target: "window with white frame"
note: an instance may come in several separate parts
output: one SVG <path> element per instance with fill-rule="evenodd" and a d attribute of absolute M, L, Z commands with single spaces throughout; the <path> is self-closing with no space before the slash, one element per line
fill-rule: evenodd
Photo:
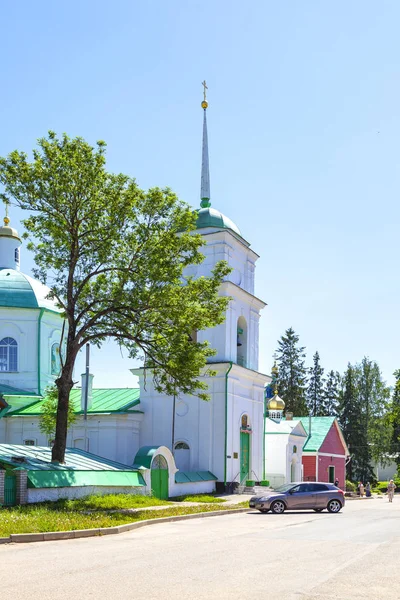
<path fill-rule="evenodd" d="M 33 439 L 25 439 L 24 441 L 24 445 L 30 446 L 34 446 L 36 445 L 36 441 Z"/>
<path fill-rule="evenodd" d="M 16 372 L 18 369 L 18 345 L 15 339 L 10 337 L 6 337 L 0 340 L 0 371 L 5 372 Z"/>
<path fill-rule="evenodd" d="M 59 375 L 60 373 L 61 368 L 60 353 L 60 343 L 56 342 L 52 344 L 51 349 L 51 374 L 54 375 Z"/>

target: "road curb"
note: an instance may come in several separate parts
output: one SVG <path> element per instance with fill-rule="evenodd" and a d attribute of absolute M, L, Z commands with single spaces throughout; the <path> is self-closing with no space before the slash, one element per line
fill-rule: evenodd
<path fill-rule="evenodd" d="M 12 534 L 6 538 L 0 538 L 0 544 L 11 543 L 26 543 L 61 540 L 110 535 L 116 535 L 137 529 L 143 527 L 164 523 L 217 516 L 242 513 L 247 512 L 252 509 L 246 508 L 239 508 L 241 509 L 224 510 L 191 514 L 157 518 L 134 522 L 112 527 L 81 530 L 76 530 L 56 532 L 36 533 Z"/>

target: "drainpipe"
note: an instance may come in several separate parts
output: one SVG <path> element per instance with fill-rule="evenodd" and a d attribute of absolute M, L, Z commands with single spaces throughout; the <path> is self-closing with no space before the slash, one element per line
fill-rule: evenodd
<path fill-rule="evenodd" d="M 41 322 L 45 309 L 41 307 L 38 319 L 38 343 L 37 352 L 38 374 L 38 395 L 41 395 L 41 362 L 40 358 L 41 348 Z"/>
<path fill-rule="evenodd" d="M 267 406 L 265 390 L 264 388 L 264 398 L 263 407 L 264 405 L 263 414 L 263 471 L 262 469 L 263 475 L 263 480 L 267 479 L 266 478 L 265 469 L 265 436 L 266 422 L 265 424 L 266 418 L 266 410 Z"/>
<path fill-rule="evenodd" d="M 225 442 L 224 449 L 225 447 L 224 468 L 224 486 L 226 486 L 227 480 L 227 431 L 228 409 L 228 376 L 233 366 L 233 362 L 230 360 L 230 365 L 225 375 Z"/>

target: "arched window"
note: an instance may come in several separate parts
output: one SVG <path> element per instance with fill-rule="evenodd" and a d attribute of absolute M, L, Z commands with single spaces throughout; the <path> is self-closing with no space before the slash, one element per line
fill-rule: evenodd
<path fill-rule="evenodd" d="M 179 441 L 174 446 L 174 456 L 176 467 L 181 471 L 190 471 L 190 449 L 189 445 L 185 442 Z"/>
<path fill-rule="evenodd" d="M 51 374 L 54 375 L 59 375 L 60 373 L 61 368 L 60 353 L 60 343 L 56 342 L 52 344 L 51 349 Z"/>
<path fill-rule="evenodd" d="M 175 450 L 188 450 L 190 449 L 187 443 L 183 442 L 179 442 L 175 444 Z"/>
<path fill-rule="evenodd" d="M 237 327 L 237 364 L 244 367 L 247 367 L 247 323 L 244 317 L 242 316 L 238 318 Z"/>
<path fill-rule="evenodd" d="M 20 264 L 20 252 L 19 247 L 15 249 L 15 262 L 18 267 Z"/>
<path fill-rule="evenodd" d="M 248 425 L 248 417 L 247 415 L 243 415 L 241 419 L 241 425 L 242 429 L 247 429 Z"/>
<path fill-rule="evenodd" d="M 18 370 L 18 347 L 17 343 L 13 338 L 9 337 L 4 337 L 0 342 L 0 371 L 5 372 L 14 372 Z"/>
<path fill-rule="evenodd" d="M 293 454 L 297 453 L 297 447 L 295 444 L 293 447 Z"/>

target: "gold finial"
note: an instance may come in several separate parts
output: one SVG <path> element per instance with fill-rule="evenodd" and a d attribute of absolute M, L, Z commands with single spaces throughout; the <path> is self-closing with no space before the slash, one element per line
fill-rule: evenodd
<path fill-rule="evenodd" d="M 278 375 L 279 371 L 276 363 L 276 359 L 274 362 L 274 364 L 271 370 L 271 371 L 273 375 Z"/>
<path fill-rule="evenodd" d="M 202 108 L 205 109 L 208 107 L 208 103 L 206 99 L 206 91 L 208 88 L 206 84 L 206 83 L 205 79 L 202 83 L 204 89 L 203 90 L 204 98 L 201 104 Z"/>
<path fill-rule="evenodd" d="M 277 386 L 275 386 L 274 393 L 275 396 L 279 395 L 278 394 L 278 390 Z"/>
<path fill-rule="evenodd" d="M 10 220 L 8 216 L 8 202 L 5 202 L 5 208 L 6 214 L 3 220 L 5 226 L 8 226 L 10 222 Z"/>

